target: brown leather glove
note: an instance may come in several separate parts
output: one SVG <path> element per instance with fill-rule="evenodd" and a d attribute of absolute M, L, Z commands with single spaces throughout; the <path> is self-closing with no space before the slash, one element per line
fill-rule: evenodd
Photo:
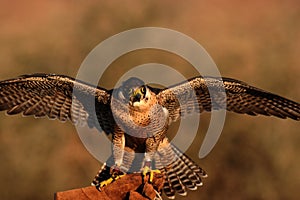
<path fill-rule="evenodd" d="M 129 174 L 119 179 L 104 187 L 102 191 L 98 191 L 95 187 L 92 186 L 84 188 L 77 189 L 61 192 L 56 193 L 55 200 L 91 200 L 89 199 L 98 200 L 145 200 L 154 199 L 156 195 L 154 188 L 159 191 L 163 188 L 164 178 L 162 174 L 154 174 L 154 178 L 152 183 L 148 183 L 149 175 L 143 179 L 142 175 L 139 173 L 135 173 L 133 174 Z"/>

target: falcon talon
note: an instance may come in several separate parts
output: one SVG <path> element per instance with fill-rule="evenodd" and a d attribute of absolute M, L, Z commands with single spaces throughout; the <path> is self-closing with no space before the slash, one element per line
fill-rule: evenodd
<path fill-rule="evenodd" d="M 105 180 L 101 182 L 100 183 L 98 187 L 100 191 L 102 190 L 100 189 L 115 181 L 123 177 L 124 176 L 126 175 L 124 174 L 122 175 L 115 175 L 106 180 Z"/>
<path fill-rule="evenodd" d="M 113 177 L 114 181 L 115 181 L 123 177 L 124 176 L 126 175 L 124 174 L 120 175 L 116 175 Z"/>
<path fill-rule="evenodd" d="M 157 170 L 152 170 L 148 173 L 150 173 L 149 182 L 152 183 L 153 181 L 154 173 L 161 173 L 160 170 L 155 169 Z"/>
<path fill-rule="evenodd" d="M 143 178 L 144 177 L 148 176 L 146 175 L 149 174 L 149 182 L 152 183 L 153 181 L 154 173 L 161 173 L 161 171 L 157 169 L 153 170 L 151 170 L 151 168 L 147 166 L 145 166 L 142 171 Z"/>
<path fill-rule="evenodd" d="M 145 166 L 142 171 L 142 175 L 144 176 L 148 175 L 146 174 L 149 173 L 151 171 L 150 167 L 146 166 Z"/>
<path fill-rule="evenodd" d="M 99 185 L 99 189 L 101 192 L 101 189 L 114 181 L 115 179 L 111 177 L 112 178 L 106 179 L 108 180 L 102 181 Z"/>

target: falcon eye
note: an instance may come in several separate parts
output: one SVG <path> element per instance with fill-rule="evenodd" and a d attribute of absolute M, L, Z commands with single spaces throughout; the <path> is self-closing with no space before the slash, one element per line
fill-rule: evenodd
<path fill-rule="evenodd" d="M 146 90 L 144 86 L 141 88 L 142 95 L 143 94 L 147 93 L 146 92 Z"/>

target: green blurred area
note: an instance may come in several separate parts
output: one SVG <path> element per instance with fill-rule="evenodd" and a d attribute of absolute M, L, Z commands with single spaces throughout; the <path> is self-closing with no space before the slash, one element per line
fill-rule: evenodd
<path fill-rule="evenodd" d="M 102 41 L 110 36 L 132 28 L 149 26 L 170 28 L 181 32 L 193 38 L 205 47 L 218 66 L 222 76 L 236 78 L 256 86 L 300 102 L 299 80 L 300 70 L 299 50 L 300 46 L 300 5 L 298 1 L 240 1 L 236 0 L 228 1 L 215 0 L 209 1 L 166 1 L 162 2 L 146 1 L 115 2 L 97 1 L 52 1 L 44 2 L 31 0 L 26 2 L 0 1 L 0 79 L 3 80 L 25 74 L 40 72 L 61 74 L 75 76 L 83 60 L 92 49 Z M 198 157 L 198 152 L 209 121 L 207 114 L 201 121 L 198 137 L 186 153 L 208 172 L 209 176 L 204 182 L 204 186 L 196 191 L 189 192 L 188 197 L 179 199 L 298 199 L 300 184 L 300 162 L 299 158 L 300 148 L 299 122 L 263 117 L 252 117 L 228 113 L 225 126 L 220 139 L 211 153 L 201 161 Z M 62 123 L 45 119 L 34 119 L 33 117 L 7 116 L 4 112 L 0 114 L 0 199 L 53 199 L 54 192 L 87 186 L 91 182 L 101 163 L 92 157 L 82 145 L 74 127 L 69 123 Z M 146 50 L 126 55 L 114 62 L 99 84 L 104 87 L 112 87 L 114 82 L 127 70 L 139 64 L 150 62 L 158 62 L 173 66 L 188 78 L 195 76 L 194 70 L 185 62 L 174 55 L 155 51 Z"/>

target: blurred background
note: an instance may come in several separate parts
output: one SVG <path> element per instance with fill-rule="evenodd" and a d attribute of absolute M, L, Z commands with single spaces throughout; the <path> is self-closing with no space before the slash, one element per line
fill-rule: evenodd
<path fill-rule="evenodd" d="M 300 40 L 300 3 L 295 0 L 240 1 L 236 0 L 224 1 L 219 0 L 186 2 L 169 0 L 160 2 L 134 0 L 126 3 L 119 1 L 110 2 L 102 1 L 50 1 L 44 2 L 35 0 L 25 1 L 9 1 L 1 0 L 0 8 L 0 80 L 37 72 L 62 74 L 75 76 L 83 60 L 92 49 L 102 41 L 110 36 L 132 28 L 149 26 L 170 28 L 181 32 L 191 37 L 204 46 L 218 66 L 222 76 L 235 78 L 272 92 L 300 102 L 300 62 L 299 58 Z M 188 197 L 181 199 L 298 199 L 300 184 L 300 130 L 299 122 L 268 117 L 252 117 L 228 113 L 223 133 L 213 151 L 203 159 L 198 158 L 199 149 L 209 121 L 209 116 L 204 113 L 197 137 L 186 153 L 210 174 L 200 189 L 188 193 Z M 2 112 L 0 118 L 0 199 L 53 199 L 54 192 L 88 186 L 101 165 L 83 146 L 72 124 L 20 116 L 7 116 Z M 174 55 L 151 50 L 126 54 L 113 63 L 100 82 L 101 86 L 109 88 L 128 69 L 142 63 L 157 62 L 173 66 L 188 78 L 197 75 L 190 65 Z"/>

